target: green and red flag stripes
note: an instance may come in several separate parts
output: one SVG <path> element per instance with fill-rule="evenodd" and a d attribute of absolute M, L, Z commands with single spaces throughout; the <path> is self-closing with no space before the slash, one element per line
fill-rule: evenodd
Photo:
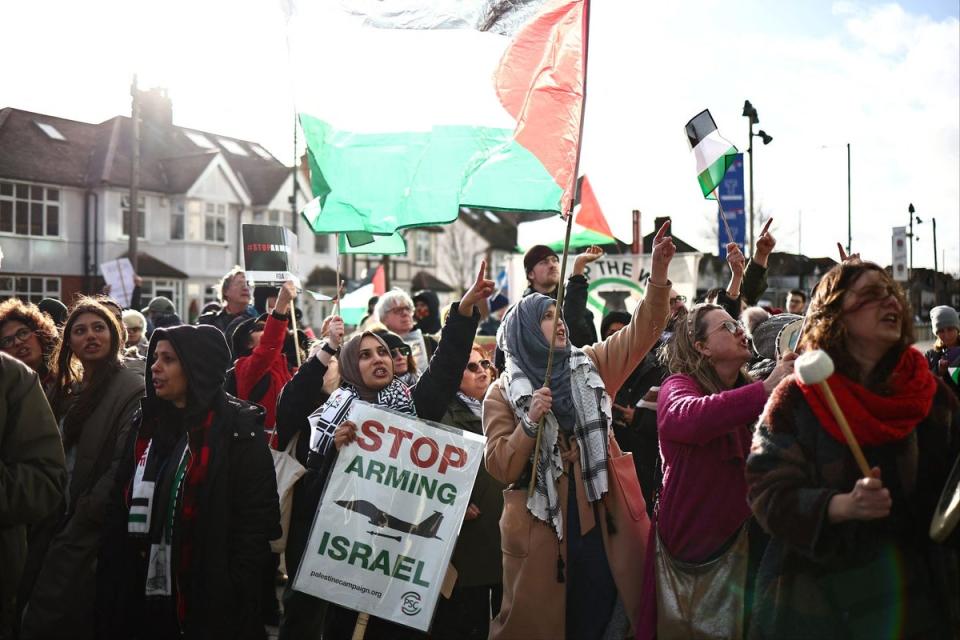
<path fill-rule="evenodd" d="M 737 150 L 735 146 L 720 136 L 709 110 L 704 110 L 698 114 L 687 123 L 685 129 L 690 146 L 695 157 L 698 180 L 703 194 L 705 198 L 715 199 L 714 192 L 722 180 L 727 170 L 734 161 Z"/>
<path fill-rule="evenodd" d="M 315 199 L 301 211 L 315 232 L 365 231 L 387 236 L 402 228 L 453 222 L 462 205 L 496 209 L 560 212 L 573 193 L 573 174 L 582 110 L 583 0 L 537 0 L 527 3 L 435 0 L 380 2 L 318 0 L 291 5 L 289 17 L 291 52 L 297 79 L 296 102 L 305 137 Z"/>
<path fill-rule="evenodd" d="M 576 212 L 575 219 L 576 224 L 605 238 L 601 245 L 614 241 L 614 237 L 587 177 L 583 175 L 579 181 L 578 200 L 579 208 Z"/>
<path fill-rule="evenodd" d="M 949 376 L 956 384 L 960 385 L 960 367 L 948 367 L 948 372 Z"/>

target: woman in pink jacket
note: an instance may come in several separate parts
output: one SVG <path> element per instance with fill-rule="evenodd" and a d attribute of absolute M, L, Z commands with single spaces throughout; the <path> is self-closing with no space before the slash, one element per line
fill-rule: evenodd
<path fill-rule="evenodd" d="M 704 563 L 719 556 L 736 542 L 750 516 L 744 466 L 750 447 L 753 425 L 760 415 L 769 394 L 784 377 L 792 373 L 794 354 L 787 354 L 765 381 L 754 381 L 744 369 L 752 354 L 743 326 L 718 305 L 702 304 L 693 308 L 660 353 L 671 375 L 662 384 L 658 398 L 658 430 L 663 469 L 663 481 L 647 551 L 639 638 L 698 637 L 738 637 L 742 631 L 742 616 L 711 614 L 713 628 L 711 632 L 696 623 L 702 602 L 687 602 L 683 593 L 657 593 L 656 553 L 666 552 L 671 559 L 686 563 Z M 747 584 L 745 580 L 738 585 L 730 585 L 742 593 Z"/>

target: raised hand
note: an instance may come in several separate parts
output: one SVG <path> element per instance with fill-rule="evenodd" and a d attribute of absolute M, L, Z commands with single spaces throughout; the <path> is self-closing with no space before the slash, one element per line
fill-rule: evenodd
<path fill-rule="evenodd" d="M 795 352 L 789 352 L 784 354 L 768 377 L 764 381 L 763 385 L 766 392 L 769 395 L 783 379 L 794 372 L 795 362 L 798 356 Z"/>
<path fill-rule="evenodd" d="M 338 349 L 342 346 L 344 335 L 344 324 L 343 319 L 339 316 L 331 316 L 327 329 L 326 340 L 330 347 L 334 349 Z"/>
<path fill-rule="evenodd" d="M 861 262 L 860 252 L 849 254 L 847 254 L 840 242 L 837 242 L 837 245 L 841 259 L 841 263 L 845 263 L 849 262 L 852 264 L 857 264 Z"/>
<path fill-rule="evenodd" d="M 671 224 L 669 220 L 661 226 L 653 240 L 653 246 L 650 282 L 657 285 L 667 285 L 669 282 L 668 273 L 669 265 L 676 252 L 676 247 L 668 233 Z"/>
<path fill-rule="evenodd" d="M 458 310 L 461 315 L 467 317 L 471 317 L 478 303 L 482 300 L 490 297 L 493 293 L 495 285 L 494 281 L 486 278 L 486 261 L 482 259 L 477 277 L 471 288 L 463 295 L 459 304 Z"/>
<path fill-rule="evenodd" d="M 739 247 L 736 243 L 731 242 L 726 245 L 727 255 L 726 260 L 731 269 L 733 275 L 737 277 L 742 277 L 744 273 L 746 264 L 746 259 Z"/>
<path fill-rule="evenodd" d="M 772 252 L 776 244 L 776 240 L 769 231 L 773 218 L 771 217 L 765 223 L 756 242 L 754 253 L 754 261 L 761 266 L 766 267 L 768 257 Z"/>
<path fill-rule="evenodd" d="M 274 311 L 280 315 L 284 315 L 288 313 L 291 301 L 297 297 L 297 291 L 296 286 L 292 280 L 287 280 L 280 288 Z"/>
<path fill-rule="evenodd" d="M 583 274 L 587 265 L 603 256 L 604 252 L 600 247 L 595 245 L 590 247 L 583 253 L 577 256 L 574 264 L 573 275 L 579 275 Z"/>

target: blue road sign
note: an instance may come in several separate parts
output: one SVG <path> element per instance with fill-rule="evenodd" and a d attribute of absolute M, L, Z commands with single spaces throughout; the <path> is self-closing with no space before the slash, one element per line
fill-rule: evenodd
<path fill-rule="evenodd" d="M 718 255 L 722 258 L 726 257 L 726 245 L 729 241 L 727 234 L 720 216 L 725 215 L 728 224 L 736 242 L 740 245 L 741 251 L 745 251 L 746 225 L 743 153 L 738 153 L 734 161 L 728 169 L 719 187 L 719 200 L 722 207 L 722 214 L 718 209 Z"/>

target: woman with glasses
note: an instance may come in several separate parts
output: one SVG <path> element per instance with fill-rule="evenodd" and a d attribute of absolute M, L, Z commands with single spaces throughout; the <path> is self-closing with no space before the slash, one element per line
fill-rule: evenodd
<path fill-rule="evenodd" d="M 700 304 L 675 323 L 673 338 L 661 347 L 661 358 L 671 374 L 661 385 L 657 399 L 658 433 L 663 471 L 663 480 L 651 530 L 645 573 L 641 638 L 677 637 L 711 632 L 704 624 L 711 624 L 716 637 L 740 637 L 745 607 L 749 602 L 743 552 L 752 537 L 757 554 L 763 550 L 758 527 L 746 527 L 750 518 L 744 467 L 750 448 L 753 426 L 772 390 L 793 370 L 794 353 L 783 359 L 765 381 L 754 381 L 744 368 L 753 355 L 743 326 L 718 305 Z M 725 552 L 740 554 L 735 571 L 714 576 L 700 568 L 688 568 L 680 580 L 672 580 L 667 568 L 682 563 L 700 565 L 726 555 L 725 562 L 733 562 Z M 722 607 L 708 612 L 691 600 L 691 592 L 669 587 L 688 584 L 696 579 L 696 589 L 713 594 Z"/>
<path fill-rule="evenodd" d="M 459 574 L 451 598 L 440 598 L 430 636 L 439 640 L 446 639 L 483 640 L 488 637 L 490 620 L 499 612 L 502 593 L 502 569 L 499 521 L 503 508 L 503 491 L 506 486 L 494 479 L 481 463 L 471 495 L 470 501 L 451 561 Z M 479 434 L 483 433 L 481 416 L 482 402 L 491 380 L 489 371 L 492 364 L 483 348 L 474 343 L 455 398 L 450 403 L 441 423 Z"/>
<path fill-rule="evenodd" d="M 117 454 L 131 429 L 133 415 L 144 392 L 144 376 L 125 365 L 123 332 L 116 314 L 94 298 L 80 298 L 72 307 L 64 328 L 64 337 L 53 357 L 55 376 L 50 395 L 53 412 L 60 425 L 67 470 L 66 502 L 57 517 L 40 531 L 31 532 L 37 539 L 31 549 L 21 594 L 29 596 L 22 621 L 21 638 L 92 638 L 94 634 L 95 577 L 105 514 L 119 459 Z"/>
<path fill-rule="evenodd" d="M 412 348 L 402 340 L 397 334 L 390 331 L 374 331 L 385 340 L 390 351 L 394 367 L 394 376 L 410 388 L 418 381 L 417 368 L 416 363 L 412 355 Z"/>
<path fill-rule="evenodd" d="M 960 447 L 956 398 L 929 368 L 923 355 L 911 346 L 914 341 L 913 315 L 903 291 L 879 265 L 860 261 L 840 264 L 826 274 L 812 295 L 801 348 L 824 350 L 834 362 L 835 372 L 827 381 L 872 471 L 865 479 L 819 387 L 808 387 L 795 378 L 779 386 L 770 398 L 756 434 L 747 467 L 750 506 L 771 538 L 758 572 L 755 605 L 749 636 L 753 638 L 956 638 L 960 623 L 955 532 L 949 549 L 930 540 L 932 516 Z"/>
<path fill-rule="evenodd" d="M 15 297 L 0 303 L 0 350 L 18 359 L 37 373 L 43 388 L 48 389 L 53 381 L 51 362 L 52 355 L 60 341 L 60 336 L 52 320 L 32 303 L 24 303 Z"/>

